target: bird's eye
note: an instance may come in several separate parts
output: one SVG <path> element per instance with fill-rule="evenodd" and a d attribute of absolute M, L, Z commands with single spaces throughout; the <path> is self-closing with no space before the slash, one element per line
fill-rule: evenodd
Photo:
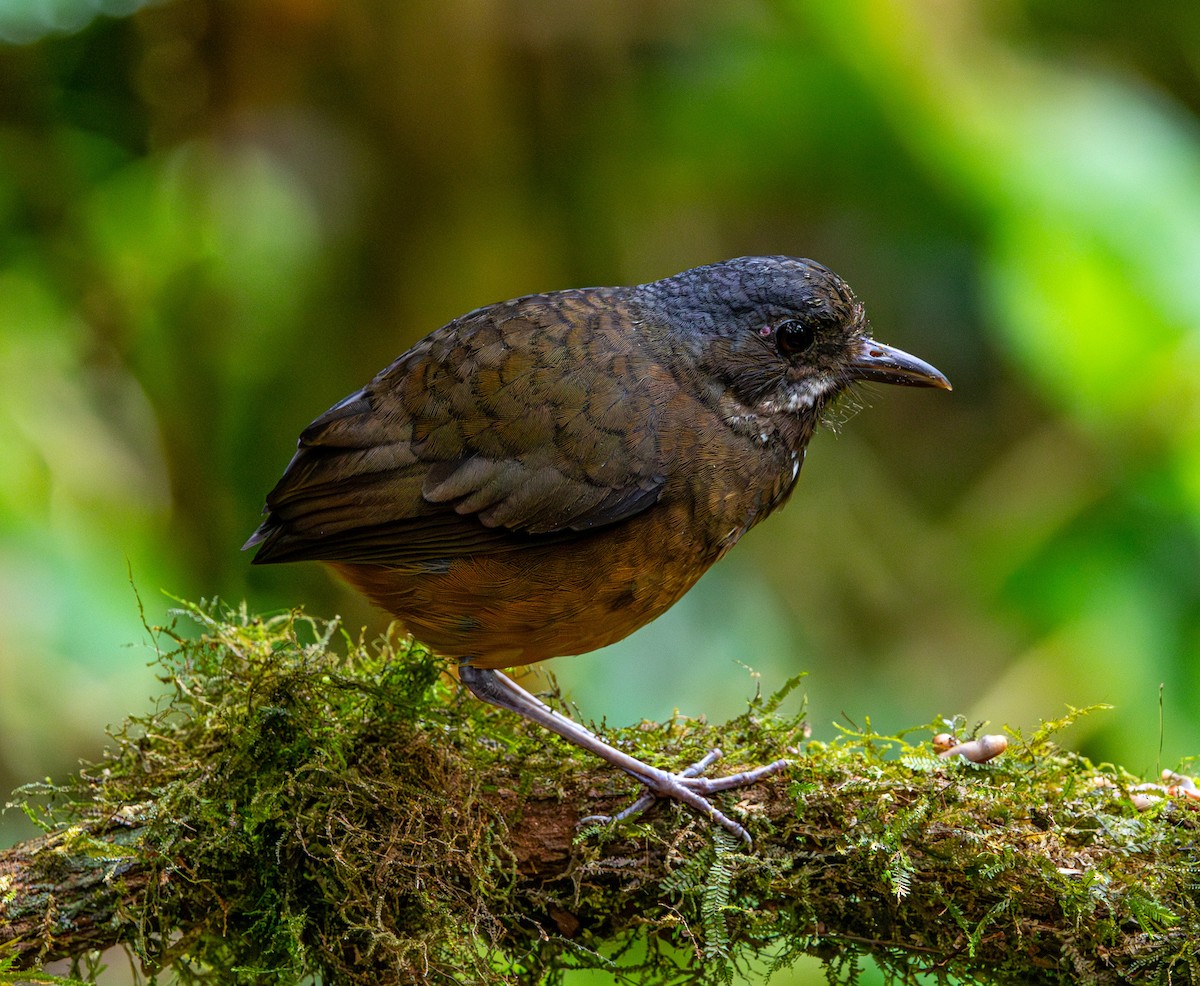
<path fill-rule="evenodd" d="M 793 357 L 809 349 L 815 341 L 815 329 L 810 325 L 797 319 L 785 319 L 776 325 L 776 345 L 780 354 L 786 357 Z"/>

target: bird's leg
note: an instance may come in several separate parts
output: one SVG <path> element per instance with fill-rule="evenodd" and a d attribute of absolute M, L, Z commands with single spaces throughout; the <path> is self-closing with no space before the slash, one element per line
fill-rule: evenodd
<path fill-rule="evenodd" d="M 678 774 L 656 768 L 613 747 L 579 724 L 550 708 L 505 675 L 492 669 L 480 669 L 464 663 L 459 668 L 461 681 L 478 698 L 534 721 L 578 746 L 591 752 L 626 772 L 645 785 L 648 790 L 629 807 L 615 816 L 591 816 L 583 821 L 603 821 L 624 819 L 645 809 L 657 798 L 667 797 L 691 806 L 749 844 L 751 840 L 744 827 L 715 808 L 704 795 L 752 784 L 785 768 L 790 761 L 780 759 L 768 765 L 723 778 L 709 779 L 698 775 L 720 756 L 720 750 L 713 750 L 701 760 Z"/>

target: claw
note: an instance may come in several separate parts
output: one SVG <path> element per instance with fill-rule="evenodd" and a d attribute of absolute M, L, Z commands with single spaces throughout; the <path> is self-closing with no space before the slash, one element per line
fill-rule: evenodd
<path fill-rule="evenodd" d="M 659 796 L 647 789 L 631 804 L 615 815 L 591 815 L 580 818 L 578 825 L 583 826 L 590 824 L 607 824 L 619 822 L 631 817 L 634 817 L 653 805 Z M 674 776 L 680 780 L 693 778 L 699 775 L 723 755 L 719 748 L 713 748 L 702 758 Z"/>
<path fill-rule="evenodd" d="M 635 774 L 648 788 L 635 801 L 615 815 L 590 815 L 581 819 L 579 825 L 617 823 L 640 814 L 661 798 L 672 798 L 696 808 L 750 846 L 753 841 L 745 828 L 715 807 L 704 795 L 749 785 L 780 772 L 790 765 L 790 761 L 781 759 L 764 766 L 725 777 L 712 779 L 698 776 L 723 755 L 719 749 L 712 749 L 705 757 L 678 773 L 671 773 L 650 768 L 658 775 L 652 778 Z"/>

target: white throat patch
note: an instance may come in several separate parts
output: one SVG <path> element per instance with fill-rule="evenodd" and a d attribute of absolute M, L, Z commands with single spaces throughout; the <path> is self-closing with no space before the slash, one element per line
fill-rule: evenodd
<path fill-rule="evenodd" d="M 758 409 L 762 414 L 782 413 L 795 413 L 812 407 L 819 402 L 821 398 L 836 389 L 836 382 L 829 377 L 819 376 L 798 381 L 790 386 L 784 399 L 764 401 Z"/>

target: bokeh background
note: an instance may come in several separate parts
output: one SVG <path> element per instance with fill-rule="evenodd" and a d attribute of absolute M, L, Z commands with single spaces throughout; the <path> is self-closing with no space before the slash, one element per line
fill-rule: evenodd
<path fill-rule="evenodd" d="M 1088 755 L 1152 774 L 1200 751 L 1200 108 L 1200 4 L 1111 0 L 775 0 L 697 3 L 692 0 L 424 0 L 404 3 L 331 0 L 3 0 L 0 24 L 0 789 L 64 771 L 103 748 L 105 727 L 159 695 L 134 586 L 152 624 L 167 621 L 171 596 L 226 599 L 262 611 L 297 605 L 377 630 L 387 622 L 314 565 L 251 568 L 240 550 L 302 427 L 427 332 L 469 308 L 535 290 L 648 280 L 730 255 L 776 253 L 816 257 L 844 275 L 868 305 L 878 337 L 927 358 L 954 380 L 953 394 L 874 387 L 813 443 L 797 494 L 663 619 L 605 654 L 556 662 L 553 671 L 585 716 L 615 720 L 737 713 L 757 685 L 769 690 L 803 670 L 815 735 L 832 737 L 836 721 L 892 731 L 954 713 L 1026 729 L 1073 706 L 1112 702 L 1069 735 Z"/>

